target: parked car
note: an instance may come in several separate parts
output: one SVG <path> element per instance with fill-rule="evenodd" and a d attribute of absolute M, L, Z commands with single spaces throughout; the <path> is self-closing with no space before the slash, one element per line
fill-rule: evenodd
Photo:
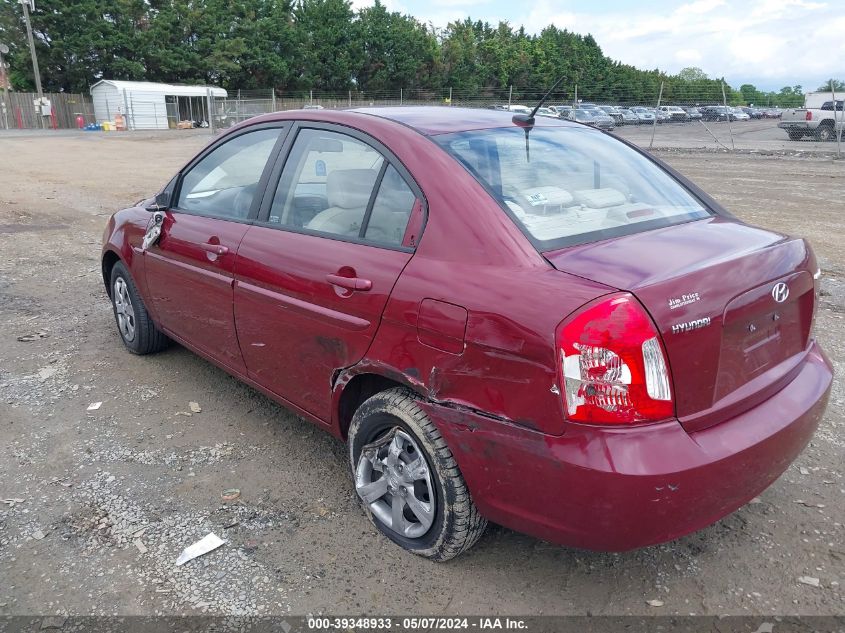
<path fill-rule="evenodd" d="M 560 105 L 549 108 L 556 112 L 559 118 L 565 118 L 563 119 L 569 118 L 570 113 L 573 111 L 573 107 L 566 105 Z"/>
<path fill-rule="evenodd" d="M 596 119 L 591 112 L 585 109 L 578 108 L 569 112 L 568 119 L 596 127 L 599 127 Z"/>
<path fill-rule="evenodd" d="M 787 111 L 778 127 L 786 130 L 791 140 L 799 140 L 806 137 L 810 137 L 820 141 L 831 141 L 836 139 L 838 130 L 840 136 L 845 136 L 845 113 L 843 109 L 845 100 L 837 100 L 835 111 L 833 101 L 829 101 L 822 104 L 821 108 L 800 108 Z"/>
<path fill-rule="evenodd" d="M 780 119 L 782 116 L 782 111 L 778 108 L 768 108 L 763 111 L 763 118 L 775 118 Z"/>
<path fill-rule="evenodd" d="M 741 107 L 740 110 L 749 116 L 750 119 L 763 119 L 763 113 L 761 110 L 751 107 Z"/>
<path fill-rule="evenodd" d="M 735 106 L 732 110 L 733 116 L 733 120 L 740 121 L 747 121 L 751 119 L 750 115 L 746 113 L 743 109 Z"/>
<path fill-rule="evenodd" d="M 703 121 L 733 121 L 737 119 L 732 109 L 722 106 L 709 106 L 701 109 Z"/>
<path fill-rule="evenodd" d="M 685 122 L 689 120 L 689 118 L 685 110 L 678 106 L 667 106 L 665 105 L 658 108 L 659 112 L 667 115 L 666 120 L 677 122 Z"/>
<path fill-rule="evenodd" d="M 624 125 L 637 125 L 640 123 L 640 119 L 637 114 L 626 108 L 621 108 L 620 111 Z"/>
<path fill-rule="evenodd" d="M 631 110 L 638 117 L 641 124 L 646 123 L 652 124 L 655 120 L 655 114 L 647 108 L 639 106 L 635 107 L 632 107 Z"/>
<path fill-rule="evenodd" d="M 615 129 L 615 120 L 603 110 L 596 106 L 592 108 L 580 108 L 588 111 L 594 117 L 596 127 L 606 130 L 611 130 Z"/>
<path fill-rule="evenodd" d="M 653 113 L 656 118 L 658 123 L 663 123 L 671 120 L 671 115 L 664 110 L 657 108 L 648 108 Z"/>
<path fill-rule="evenodd" d="M 556 118 L 516 121 L 511 113 L 449 106 L 277 112 L 252 119 L 212 139 L 157 195 L 112 215 L 105 228 L 101 268 L 122 346 L 136 355 L 156 352 L 175 340 L 345 442 L 355 491 L 376 529 L 398 545 L 424 557 L 446 561 L 473 546 L 489 520 L 552 542 L 600 550 L 625 550 L 673 539 L 713 523 L 757 496 L 785 471 L 813 436 L 831 392 L 832 368 L 812 334 L 819 287 L 817 262 L 809 243 L 738 221 L 698 188 L 645 153 L 603 133 Z M 153 371 L 161 381 L 179 382 L 180 354 L 158 360 Z M 303 468 L 280 460 L 280 469 Z"/>
<path fill-rule="evenodd" d="M 620 109 L 614 106 L 608 105 L 602 105 L 597 107 L 604 112 L 613 119 L 615 125 L 619 126 L 624 124 L 624 118 Z"/>
<path fill-rule="evenodd" d="M 544 107 L 540 107 L 537 112 L 537 115 L 546 117 L 559 118 L 558 114 L 549 108 Z"/>
<path fill-rule="evenodd" d="M 702 119 L 702 114 L 698 107 L 685 107 L 683 108 L 687 115 L 689 121 L 698 121 Z"/>

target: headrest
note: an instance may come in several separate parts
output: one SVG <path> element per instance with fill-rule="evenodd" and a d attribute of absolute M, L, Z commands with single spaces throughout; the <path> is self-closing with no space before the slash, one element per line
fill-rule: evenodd
<path fill-rule="evenodd" d="M 628 201 L 625 194 L 615 189 L 609 188 L 601 188 L 576 191 L 574 195 L 576 202 L 587 207 L 600 209 L 624 204 Z"/>
<path fill-rule="evenodd" d="M 347 170 L 334 170 L 328 173 L 326 182 L 328 203 L 330 207 L 338 207 L 347 209 L 367 207 L 377 174 L 376 170 L 368 169 L 349 169 Z"/>

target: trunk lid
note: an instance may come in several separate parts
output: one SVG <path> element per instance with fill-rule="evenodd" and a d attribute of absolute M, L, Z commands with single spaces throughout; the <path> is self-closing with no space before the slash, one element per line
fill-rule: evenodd
<path fill-rule="evenodd" d="M 806 242 L 723 218 L 713 218 L 545 253 L 556 269 L 633 293 L 650 313 L 662 336 L 671 370 L 677 416 L 688 431 L 700 430 L 734 416 L 766 399 L 792 377 L 807 347 L 815 305 L 814 277 L 817 262 Z M 776 284 L 785 284 L 788 293 L 781 288 L 773 295 Z"/>

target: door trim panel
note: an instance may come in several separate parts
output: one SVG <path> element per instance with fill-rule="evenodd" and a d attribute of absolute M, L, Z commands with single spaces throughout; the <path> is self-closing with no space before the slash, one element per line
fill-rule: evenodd
<path fill-rule="evenodd" d="M 211 279 L 218 282 L 222 285 L 232 287 L 233 275 L 225 275 L 184 262 L 166 257 L 149 249 L 144 253 L 148 256 L 163 262 L 169 265 L 185 270 L 194 275 Z"/>
<path fill-rule="evenodd" d="M 315 317 L 332 325 L 341 327 L 348 330 L 355 331 L 365 330 L 371 326 L 371 321 L 363 319 L 316 304 L 308 302 L 246 282 L 236 279 L 235 288 L 240 288 L 267 301 L 278 305 L 283 309 L 289 309 L 309 317 Z"/>

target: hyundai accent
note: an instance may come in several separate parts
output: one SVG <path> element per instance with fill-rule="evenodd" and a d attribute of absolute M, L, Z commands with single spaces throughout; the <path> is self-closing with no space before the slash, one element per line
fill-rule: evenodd
<path fill-rule="evenodd" d="M 104 233 L 102 273 L 122 342 L 133 354 L 152 354 L 174 340 L 346 442 L 353 487 L 378 531 L 407 550 L 435 560 L 450 559 L 474 545 L 489 520 L 558 544 L 598 550 L 627 550 L 670 540 L 707 526 L 743 505 L 773 483 L 805 447 L 825 412 L 833 371 L 812 333 L 821 273 L 806 241 L 749 225 L 734 218 L 707 194 L 660 161 L 611 135 L 574 121 L 479 109 L 412 107 L 341 111 L 303 110 L 259 116 L 226 131 L 186 164 L 158 194 L 112 216 Z"/>

